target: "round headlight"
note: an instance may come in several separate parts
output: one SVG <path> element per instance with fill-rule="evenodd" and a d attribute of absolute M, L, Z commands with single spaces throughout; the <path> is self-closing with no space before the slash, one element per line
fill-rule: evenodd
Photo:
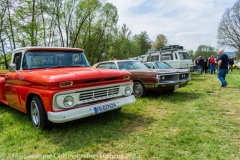
<path fill-rule="evenodd" d="M 125 89 L 125 95 L 129 96 L 131 93 L 131 89 L 128 85 Z"/>
<path fill-rule="evenodd" d="M 74 103 L 74 100 L 72 96 L 66 96 L 63 101 L 63 103 L 65 106 L 66 107 L 72 107 Z"/>

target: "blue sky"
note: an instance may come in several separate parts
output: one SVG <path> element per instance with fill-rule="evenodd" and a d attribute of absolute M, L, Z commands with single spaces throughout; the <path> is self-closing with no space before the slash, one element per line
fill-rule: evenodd
<path fill-rule="evenodd" d="M 164 34 L 167 38 L 169 44 L 174 45 L 176 44 L 184 46 L 184 48 L 188 50 L 192 50 L 196 51 L 197 47 L 202 44 L 210 45 L 216 48 L 220 48 L 217 44 L 217 31 L 221 18 L 224 13 L 226 9 L 232 7 L 237 0 L 120 0 L 105 0 L 111 3 L 117 7 L 118 11 L 119 19 L 118 23 L 121 27 L 125 23 L 130 30 L 131 30 L 133 34 L 139 34 L 143 31 L 146 31 L 152 41 L 155 41 L 158 34 Z M 235 50 L 230 48 L 226 48 L 225 51 L 230 51 Z"/>

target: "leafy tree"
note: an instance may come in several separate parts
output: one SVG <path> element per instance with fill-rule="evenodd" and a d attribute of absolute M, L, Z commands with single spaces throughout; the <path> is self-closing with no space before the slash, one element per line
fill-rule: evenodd
<path fill-rule="evenodd" d="M 6 70 L 8 67 L 6 52 L 6 46 L 5 48 L 8 39 L 7 30 L 8 29 L 6 21 L 7 7 L 7 2 L 0 2 L 1 6 L 0 4 L 0 41 L 1 49 L 0 51 L 1 59 L 3 59 L 3 60 L 0 64 L 5 66 Z"/>
<path fill-rule="evenodd" d="M 140 50 L 139 55 L 140 55 L 147 52 L 150 47 L 151 49 L 151 44 L 152 42 L 149 37 L 146 31 L 141 32 L 139 35 L 135 35 L 134 38 L 139 44 L 140 46 Z"/>
<path fill-rule="evenodd" d="M 111 48 L 111 52 L 109 52 L 110 56 L 110 57 L 114 57 L 116 59 L 127 59 L 130 53 L 131 43 L 131 36 L 132 32 L 131 31 L 126 25 L 127 24 L 123 24 L 121 28 L 116 30 L 115 31 L 116 35 L 115 33 L 114 42 L 112 44 Z"/>
<path fill-rule="evenodd" d="M 194 51 L 192 50 L 188 50 L 188 52 L 192 59 L 194 56 Z"/>
<path fill-rule="evenodd" d="M 157 49 L 161 47 L 166 46 L 166 45 L 168 41 L 165 35 L 161 34 L 159 34 L 158 36 L 157 34 L 156 41 L 153 43 L 153 47 Z"/>
<path fill-rule="evenodd" d="M 87 55 L 90 60 L 90 63 L 93 64 L 99 61 L 104 57 L 102 56 L 108 56 L 109 49 L 112 45 L 115 33 L 116 33 L 117 22 L 118 18 L 117 11 L 116 7 L 114 6 L 110 3 L 106 3 L 102 5 L 96 5 L 101 7 L 100 8 L 96 8 L 92 13 L 87 20 L 88 24 L 86 26 L 84 36 L 84 40 L 83 44 L 85 49 L 86 49 Z"/>
<path fill-rule="evenodd" d="M 195 53 L 192 58 L 194 59 L 199 56 L 203 56 L 201 57 L 206 56 L 207 58 L 210 57 L 212 55 L 214 55 L 216 57 L 218 53 L 217 52 L 215 48 L 210 46 L 204 45 L 199 45 L 196 52 Z"/>
<path fill-rule="evenodd" d="M 221 46 L 226 46 L 234 48 L 240 51 L 240 12 L 240 0 L 237 0 L 233 7 L 229 8 L 228 7 L 222 17 L 221 21 L 218 28 L 218 44 Z"/>
<path fill-rule="evenodd" d="M 236 54 L 236 59 L 239 60 L 240 58 L 240 51 L 237 51 Z"/>
<path fill-rule="evenodd" d="M 98 0 L 19 0 L 0 0 L 0 51 L 2 55 L 5 55 L 11 50 L 17 47 L 34 46 L 59 46 L 84 48 L 87 57 L 91 64 L 95 63 L 102 60 L 106 60 L 113 56 L 117 59 L 127 59 L 128 57 L 135 56 L 145 53 L 151 46 L 151 41 L 146 31 L 142 32 L 138 35 L 132 36 L 132 32 L 125 24 L 119 28 L 117 24 L 118 20 L 117 8 L 113 4 Z M 7 68 L 8 59 L 4 56 L 3 56 L 4 62 Z"/>

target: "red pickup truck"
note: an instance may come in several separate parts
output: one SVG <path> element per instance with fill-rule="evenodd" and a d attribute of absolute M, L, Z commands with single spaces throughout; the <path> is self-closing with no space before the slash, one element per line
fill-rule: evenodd
<path fill-rule="evenodd" d="M 12 57 L 8 72 L 0 74 L 0 102 L 21 111 L 25 113 L 30 113 L 33 124 L 36 128 L 43 128 L 47 127 L 52 123 L 61 123 L 78 119 L 98 114 L 104 112 L 116 109 L 120 110 L 122 106 L 133 103 L 135 102 L 135 98 L 132 94 L 133 83 L 131 79 L 131 73 L 127 71 L 107 70 L 100 70 L 91 68 L 84 54 L 84 50 L 77 48 L 55 47 L 26 47 L 24 48 L 15 49 L 12 53 Z"/>

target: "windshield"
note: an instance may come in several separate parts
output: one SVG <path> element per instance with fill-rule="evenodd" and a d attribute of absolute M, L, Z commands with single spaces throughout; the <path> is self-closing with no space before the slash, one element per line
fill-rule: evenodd
<path fill-rule="evenodd" d="M 185 59 L 191 59 L 188 53 L 186 52 L 178 52 L 180 57 L 180 59 L 184 60 Z"/>
<path fill-rule="evenodd" d="M 117 62 L 117 63 L 119 70 L 144 70 L 148 69 L 144 64 L 138 61 L 124 61 L 120 62 Z"/>
<path fill-rule="evenodd" d="M 23 59 L 22 68 L 23 70 L 41 68 L 49 68 L 62 67 L 81 66 L 88 67 L 90 66 L 83 52 L 74 52 L 62 51 L 64 52 L 58 51 L 27 51 Z"/>
<path fill-rule="evenodd" d="M 172 68 L 170 65 L 164 62 L 155 62 L 155 64 L 156 64 L 158 69 L 168 69 Z"/>

